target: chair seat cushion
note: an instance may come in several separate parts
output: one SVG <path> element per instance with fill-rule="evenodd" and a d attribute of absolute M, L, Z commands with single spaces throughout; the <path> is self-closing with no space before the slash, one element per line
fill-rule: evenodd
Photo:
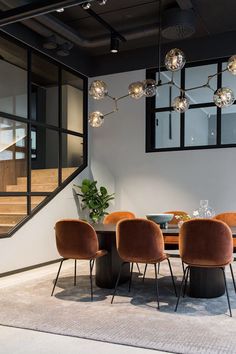
<path fill-rule="evenodd" d="M 169 259 L 169 255 L 167 254 L 163 254 L 162 257 L 161 257 L 154 259 L 145 258 L 144 260 L 144 258 L 134 257 L 126 258 L 125 260 L 126 262 L 135 263 L 142 263 L 147 264 L 145 263 L 152 264 L 153 264 L 161 262 L 167 259 L 168 257 Z"/>

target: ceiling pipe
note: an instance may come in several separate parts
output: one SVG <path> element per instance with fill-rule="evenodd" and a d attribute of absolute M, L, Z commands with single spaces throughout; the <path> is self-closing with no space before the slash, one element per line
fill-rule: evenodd
<path fill-rule="evenodd" d="M 110 44 L 110 35 L 99 37 L 92 39 L 88 39 L 83 37 L 75 30 L 69 26 L 65 24 L 50 14 L 38 17 L 36 17 L 33 19 L 28 19 L 22 23 L 30 29 L 35 31 L 44 37 L 49 37 L 50 35 L 57 34 L 57 38 L 59 45 L 65 40 L 70 42 L 79 47 L 90 48 L 94 48 L 98 47 L 107 46 Z M 123 32 L 124 37 L 128 40 L 133 40 L 145 37 L 146 38 L 153 36 L 157 36 L 158 32 L 158 24 L 154 24 L 147 27 L 148 26 L 141 27 Z M 11 6 L 17 6 L 22 5 L 26 1 L 18 0 L 11 0 Z M 5 0 L 1 0 L 0 2 L 8 8 L 10 8 L 9 1 Z"/>

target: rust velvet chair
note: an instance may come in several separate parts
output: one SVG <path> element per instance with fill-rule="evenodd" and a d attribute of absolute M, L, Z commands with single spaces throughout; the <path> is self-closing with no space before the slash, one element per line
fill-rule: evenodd
<path fill-rule="evenodd" d="M 224 222 L 211 219 L 193 219 L 195 220 L 186 221 L 182 226 L 180 230 L 179 241 L 179 249 L 182 260 L 187 266 L 184 271 L 184 274 L 182 279 L 180 292 L 176 303 L 175 312 L 177 310 L 184 283 L 186 284 L 190 268 L 193 267 L 218 268 L 222 270 L 230 315 L 232 317 L 231 309 L 228 291 L 225 273 L 225 266 L 229 265 L 231 270 L 232 279 L 235 287 L 235 283 L 233 275 L 231 262 L 233 261 L 233 244 L 232 233 L 229 227 Z"/>
<path fill-rule="evenodd" d="M 156 291 L 157 299 L 157 307 L 159 310 L 159 293 L 158 289 L 157 264 L 167 259 L 169 266 L 173 285 L 176 296 L 177 296 L 171 265 L 167 254 L 164 253 L 164 242 L 161 229 L 153 222 L 149 220 L 137 218 L 138 219 L 122 220 L 117 224 L 116 231 L 116 240 L 118 253 L 123 261 L 120 268 L 111 302 L 112 304 L 116 293 L 119 282 L 122 266 L 126 263 L 131 263 L 131 274 L 129 284 L 129 292 L 131 287 L 133 267 L 133 263 L 153 264 L 155 272 Z"/>
<path fill-rule="evenodd" d="M 103 223 L 106 224 L 117 224 L 117 222 L 123 219 L 133 219 L 135 218 L 135 214 L 129 211 L 115 211 L 117 212 L 113 212 L 105 216 Z"/>
<path fill-rule="evenodd" d="M 232 212 L 227 212 L 221 213 L 215 216 L 214 219 L 223 221 L 224 222 L 229 226 L 231 227 L 236 226 L 236 210 L 235 212 L 231 211 Z"/>
<path fill-rule="evenodd" d="M 136 217 L 134 213 L 129 211 L 115 211 L 105 216 L 103 223 L 104 224 L 114 224 L 116 225 L 120 220 L 127 219 L 133 219 Z M 138 263 L 136 263 L 137 268 L 139 273 L 141 273 Z"/>
<path fill-rule="evenodd" d="M 57 282 L 63 261 L 69 259 L 75 259 L 74 278 L 74 285 L 76 285 L 76 260 L 88 260 L 90 265 L 90 280 L 91 296 L 91 300 L 93 300 L 93 294 L 92 273 L 95 260 L 99 257 L 105 256 L 108 252 L 104 250 L 99 250 L 98 239 L 95 231 L 91 225 L 86 222 L 79 220 L 68 219 L 58 221 L 55 226 L 56 239 L 56 243 L 57 247 L 59 253 L 63 258 L 60 263 L 59 269 L 56 278 L 51 295 L 52 296 L 54 292 Z"/>

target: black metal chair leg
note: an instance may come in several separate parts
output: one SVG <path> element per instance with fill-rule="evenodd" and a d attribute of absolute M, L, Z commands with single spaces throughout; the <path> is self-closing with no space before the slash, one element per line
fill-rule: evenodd
<path fill-rule="evenodd" d="M 182 265 L 183 273 L 185 269 L 184 265 L 184 262 L 182 260 Z"/>
<path fill-rule="evenodd" d="M 160 263 L 158 263 L 158 274 L 160 274 Z"/>
<path fill-rule="evenodd" d="M 131 289 L 132 278 L 133 270 L 133 263 L 131 263 L 131 269 L 130 274 L 129 287 L 129 293 Z"/>
<path fill-rule="evenodd" d="M 232 314 L 230 302 L 228 291 L 227 283 L 225 273 L 225 269 L 222 267 L 221 269 L 223 273 L 225 286 L 227 298 L 229 311 L 230 315 L 231 318 L 232 316 Z"/>
<path fill-rule="evenodd" d="M 142 281 L 143 279 L 143 283 L 145 278 L 147 268 L 147 264 L 145 264 L 145 265 Z"/>
<path fill-rule="evenodd" d="M 154 265 L 155 273 L 156 287 L 157 304 L 157 309 L 159 310 L 160 308 L 159 299 L 159 295 L 158 282 L 157 271 L 156 262 Z"/>
<path fill-rule="evenodd" d="M 188 278 L 189 278 L 190 268 L 188 268 L 185 280 L 184 288 L 183 293 L 183 297 L 185 297 L 186 293 Z"/>
<path fill-rule="evenodd" d="M 117 289 L 119 282 L 121 273 L 122 267 L 126 262 L 122 262 L 124 263 L 121 263 L 119 271 L 116 282 L 114 291 L 112 296 L 111 303 L 112 305 L 115 296 L 116 294 Z"/>
<path fill-rule="evenodd" d="M 189 266 L 187 266 L 184 271 L 183 277 L 182 279 L 181 286 L 178 297 L 175 309 L 175 313 L 177 310 L 180 298 L 183 288 L 185 278 L 187 270 L 189 269 Z"/>
<path fill-rule="evenodd" d="M 232 264 L 229 264 L 232 278 L 235 292 L 236 292 L 236 287 L 234 275 L 232 267 Z"/>
<path fill-rule="evenodd" d="M 51 295 L 52 297 L 57 283 L 60 272 L 62 265 L 62 264 L 65 259 L 62 259 L 60 263 L 60 264 L 57 274 L 54 284 Z"/>
<path fill-rule="evenodd" d="M 74 270 L 74 286 L 76 286 L 76 264 L 77 266 L 76 261 L 75 259 Z"/>
<path fill-rule="evenodd" d="M 92 278 L 93 264 L 93 260 L 91 260 L 89 261 L 90 269 L 90 283 L 91 297 L 91 301 L 93 301 L 93 285 Z"/>
<path fill-rule="evenodd" d="M 140 268 L 137 262 L 136 264 L 139 274 L 141 274 Z"/>
<path fill-rule="evenodd" d="M 169 259 L 167 257 L 167 259 L 169 266 L 171 276 L 172 280 L 172 282 L 174 290 L 176 296 L 177 298 L 177 292 L 175 283 L 172 270 L 171 264 Z"/>

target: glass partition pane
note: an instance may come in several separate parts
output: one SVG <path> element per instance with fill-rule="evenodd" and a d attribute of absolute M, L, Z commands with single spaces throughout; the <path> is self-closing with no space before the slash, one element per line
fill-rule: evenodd
<path fill-rule="evenodd" d="M 217 107 L 204 107 L 200 108 L 189 109 L 185 114 L 185 146 L 191 146 L 216 145 L 216 133 L 217 111 Z"/>
<path fill-rule="evenodd" d="M 221 110 L 221 143 L 224 144 L 236 144 L 236 105 L 233 105 L 233 106 L 225 108 Z"/>
<path fill-rule="evenodd" d="M 207 79 L 209 75 L 213 75 L 217 73 L 217 64 L 212 64 L 210 65 L 206 65 L 190 67 L 185 69 L 185 87 L 186 89 L 202 85 L 207 83 Z M 188 91 L 186 95 L 190 100 L 190 104 L 197 104 L 209 102 L 213 102 L 213 96 L 214 92 L 206 87 L 195 90 Z M 217 89 L 217 77 L 214 77 L 210 82 L 211 87 L 215 90 Z"/>
<path fill-rule="evenodd" d="M 8 232 L 15 226 L 25 217 L 27 216 L 27 199 L 28 198 L 19 196 L 21 197 L 16 196 L 14 197 L 10 196 L 2 197 L 0 195 L 0 235 Z"/>
<path fill-rule="evenodd" d="M 59 136 L 58 132 L 47 128 L 33 126 L 31 131 L 32 137 L 32 148 L 31 163 L 32 167 L 31 176 L 31 190 L 34 192 L 51 192 L 55 190 L 58 186 L 58 174 L 59 142 Z"/>
<path fill-rule="evenodd" d="M 165 85 L 159 88 L 158 87 L 156 98 L 156 108 L 166 107 L 170 107 L 174 98 L 180 95 L 180 91 L 177 87 L 168 85 Z M 163 84 L 169 82 L 171 79 L 172 73 L 168 71 L 162 71 L 161 74 L 161 80 Z M 179 86 L 180 86 L 180 72 L 175 72 L 177 73 L 174 73 L 173 81 Z M 156 76 L 156 80 L 158 80 L 158 73 Z"/>
<path fill-rule="evenodd" d="M 62 73 L 62 127 L 69 130 L 74 131 L 81 133 L 83 132 L 83 80 L 69 72 L 63 70 Z"/>
<path fill-rule="evenodd" d="M 26 185 L 27 177 L 26 179 L 27 171 L 27 124 L 19 122 L 6 118 L 0 117 L 0 183 L 0 191 L 19 192 L 25 190 L 24 185 Z"/>
<path fill-rule="evenodd" d="M 32 101 L 31 104 L 31 118 L 42 123 L 58 126 L 58 96 L 58 66 L 51 63 L 37 55 L 33 54 L 32 57 L 32 73 L 31 96 Z"/>
<path fill-rule="evenodd" d="M 156 143 L 155 148 L 161 148 L 180 147 L 180 114 L 173 111 L 169 111 L 171 112 L 162 112 L 156 113 L 156 122 L 155 126 L 156 132 L 155 137 L 156 135 Z"/>
<path fill-rule="evenodd" d="M 0 92 L 0 111 L 2 112 L 27 118 L 27 51 L 19 46 L 16 45 L 3 38 L 0 38 L 0 75 L 1 79 Z"/>
<path fill-rule="evenodd" d="M 77 169 L 83 164 L 83 139 L 80 137 L 74 135 L 68 134 L 64 134 L 63 132 L 62 137 L 62 168 L 63 166 L 62 175 L 62 179 L 63 181 L 68 177 Z"/>
<path fill-rule="evenodd" d="M 31 211 L 33 210 L 44 201 L 47 197 L 45 196 L 31 196 Z"/>

